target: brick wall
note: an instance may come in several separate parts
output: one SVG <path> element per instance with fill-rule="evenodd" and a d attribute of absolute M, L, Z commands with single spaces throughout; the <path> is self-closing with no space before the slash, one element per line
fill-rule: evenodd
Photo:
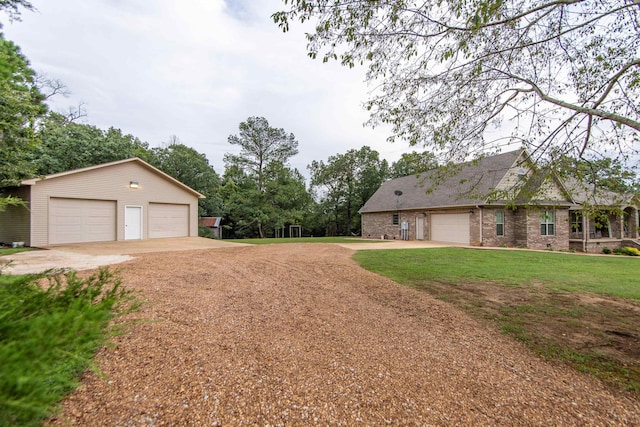
<path fill-rule="evenodd" d="M 472 245 L 495 246 L 505 245 L 516 247 L 520 246 L 535 249 L 545 249 L 549 247 L 557 250 L 564 249 L 569 250 L 569 209 L 555 209 L 555 234 L 551 236 L 540 235 L 540 211 L 531 209 L 519 208 L 515 210 L 503 209 L 505 215 L 504 236 L 496 236 L 496 212 L 499 208 L 484 208 L 481 214 L 479 209 L 470 209 L 474 212 L 470 216 L 470 241 Z M 366 213 L 362 215 L 362 238 L 380 239 L 383 235 L 390 239 L 401 239 L 401 224 L 404 220 L 409 222 L 409 240 L 416 240 L 416 218 L 424 224 L 424 240 L 430 240 L 429 231 L 429 219 L 431 212 L 426 213 L 422 210 L 419 211 L 409 211 L 374 213 Z M 392 221 L 394 212 L 399 215 L 398 224 L 394 225 Z M 481 217 L 483 222 L 482 227 L 482 242 L 481 239 Z M 464 212 L 470 212 L 466 208 Z"/>
<path fill-rule="evenodd" d="M 555 223 L 555 234 L 550 236 L 540 234 L 540 217 L 543 210 L 536 210 L 530 209 L 527 216 L 527 240 L 526 247 L 533 249 L 541 249 L 552 248 L 555 250 L 569 250 L 569 233 L 570 229 L 569 218 L 569 213 L 568 209 L 554 209 Z"/>
<path fill-rule="evenodd" d="M 516 231 L 517 227 L 515 211 L 511 209 L 491 208 L 483 208 L 483 246 L 495 247 L 503 245 L 510 246 L 517 246 L 516 241 Z M 498 236 L 497 233 L 496 212 L 500 210 L 504 211 L 504 236 Z"/>

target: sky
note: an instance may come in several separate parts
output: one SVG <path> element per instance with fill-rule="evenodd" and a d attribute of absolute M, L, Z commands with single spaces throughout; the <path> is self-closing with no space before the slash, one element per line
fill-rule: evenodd
<path fill-rule="evenodd" d="M 49 103 L 52 110 L 63 112 L 82 103 L 88 115 L 80 121 L 104 129 L 113 127 L 135 136 L 153 147 L 166 143 L 171 135 L 176 135 L 182 143 L 204 154 L 219 175 L 224 172 L 224 153 L 239 153 L 239 148 L 226 142 L 230 134 L 238 134 L 238 125 L 252 115 L 265 117 L 271 126 L 295 135 L 299 143 L 299 154 L 290 160 L 290 164 L 308 177 L 306 166 L 314 160 L 326 160 L 330 156 L 368 145 L 390 162 L 397 160 L 403 152 L 412 151 L 405 143 L 388 143 L 389 129 L 364 127 L 368 114 L 362 107 L 370 89 L 364 81 L 365 69 L 345 67 L 308 58 L 303 25 L 293 25 L 288 33 L 283 33 L 271 19 L 271 14 L 286 7 L 281 0 L 30 0 L 37 11 L 22 11 L 21 22 L 9 22 L 5 15 L 0 17 L 5 37 L 19 45 L 35 71 L 65 84 L 70 93 L 68 97 L 56 96 Z"/>

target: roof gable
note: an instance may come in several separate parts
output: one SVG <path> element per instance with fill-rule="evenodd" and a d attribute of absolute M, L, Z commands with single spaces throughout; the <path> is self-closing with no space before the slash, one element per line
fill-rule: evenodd
<path fill-rule="evenodd" d="M 205 198 L 205 196 L 195 190 L 172 177 L 139 158 L 136 157 L 132 158 L 116 161 L 88 167 L 48 175 L 41 177 L 25 180 L 21 182 L 21 186 L 33 186 L 42 181 L 50 180 L 71 175 L 85 173 L 126 163 L 131 163 L 136 164 L 152 172 L 153 173 L 199 198 Z"/>

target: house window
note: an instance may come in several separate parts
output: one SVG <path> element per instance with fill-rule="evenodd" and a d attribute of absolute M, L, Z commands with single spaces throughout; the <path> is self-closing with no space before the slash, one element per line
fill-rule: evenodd
<path fill-rule="evenodd" d="M 550 236 L 555 234 L 554 219 L 554 212 L 550 210 L 546 210 L 541 212 L 540 217 L 540 234 L 543 235 Z"/>
<path fill-rule="evenodd" d="M 571 232 L 578 233 L 582 233 L 583 229 L 583 220 L 582 213 L 577 211 L 572 211 L 571 214 Z"/>
<path fill-rule="evenodd" d="M 394 225 L 398 225 L 399 223 L 399 214 L 393 214 L 392 217 L 392 224 Z"/>
<path fill-rule="evenodd" d="M 497 211 L 496 212 L 496 235 L 499 236 L 504 236 L 504 212 L 503 210 L 499 210 Z"/>

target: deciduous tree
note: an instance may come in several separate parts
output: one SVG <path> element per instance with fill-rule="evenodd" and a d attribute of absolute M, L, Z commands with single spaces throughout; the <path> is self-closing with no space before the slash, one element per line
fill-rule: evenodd
<path fill-rule="evenodd" d="M 389 168 L 386 160 L 380 160 L 379 153 L 367 146 L 363 146 L 360 150 L 353 149 L 341 154 L 330 156 L 326 163 L 322 161 L 314 161 L 307 167 L 311 173 L 311 187 L 317 192 L 320 204 L 324 207 L 326 223 L 327 234 L 349 235 L 360 231 L 360 219 L 357 211 L 373 194 L 389 175 Z"/>
<path fill-rule="evenodd" d="M 34 166 L 28 161 L 28 153 L 36 146 L 36 122 L 46 113 L 47 108 L 44 102 L 44 97 L 35 84 L 35 72 L 31 69 L 28 61 L 17 45 L 7 39 L 0 32 L 0 187 L 18 184 L 23 179 L 31 177 L 34 171 Z"/>
<path fill-rule="evenodd" d="M 605 152 L 624 158 L 638 152 L 640 124 L 640 30 L 640 2 L 636 0 L 449 0 L 432 2 L 412 0 L 283 0 L 289 9 L 273 14 L 274 21 L 286 32 L 292 21 L 313 21 L 316 30 L 307 35 L 309 56 L 338 61 L 347 66 L 367 64 L 367 80 L 382 87 L 365 104 L 371 112 L 370 124 L 387 123 L 393 127 L 392 139 L 401 138 L 457 160 L 472 155 L 499 149 L 502 145 L 515 142 L 526 147 L 535 157 L 558 158 L 558 154 L 576 157 Z M 499 138 L 490 137 L 495 127 L 504 124 Z"/>
<path fill-rule="evenodd" d="M 148 144 L 129 134 L 123 134 L 120 129 L 110 128 L 105 131 L 91 125 L 71 122 L 65 117 L 57 113 L 50 113 L 47 118 L 42 124 L 39 132 L 40 144 L 34 151 L 32 161 L 37 169 L 37 174 L 44 175 L 66 171 L 134 157 L 147 157 Z"/>
<path fill-rule="evenodd" d="M 390 170 L 390 178 L 394 178 L 411 175 L 414 175 L 434 169 L 438 167 L 438 163 L 436 157 L 433 153 L 428 151 L 420 152 L 413 151 L 409 153 L 403 153 L 400 159 L 392 163 Z"/>
<path fill-rule="evenodd" d="M 207 198 L 199 200 L 199 216 L 222 216 L 223 206 L 220 196 L 220 178 L 209 162 L 205 154 L 197 152 L 196 150 L 181 143 L 178 137 L 172 136 L 167 146 L 152 148 L 149 162 L 156 167 L 179 181 L 204 195 Z"/>

